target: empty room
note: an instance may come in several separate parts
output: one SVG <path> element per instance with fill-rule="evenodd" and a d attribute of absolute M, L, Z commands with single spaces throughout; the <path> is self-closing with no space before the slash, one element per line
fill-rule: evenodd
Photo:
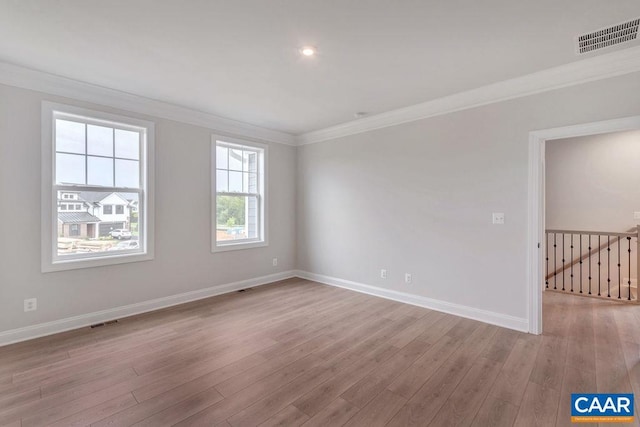
<path fill-rule="evenodd" d="M 480 426 L 640 425 L 640 310 L 638 287 L 640 257 L 640 3 L 636 0 L 455 1 L 171 0 L 0 0 L 0 426 Z"/>

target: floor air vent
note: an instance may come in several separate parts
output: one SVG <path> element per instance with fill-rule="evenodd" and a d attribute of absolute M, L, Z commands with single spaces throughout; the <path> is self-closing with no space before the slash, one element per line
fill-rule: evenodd
<path fill-rule="evenodd" d="M 636 39 L 638 34 L 638 30 L 640 23 L 640 17 L 630 21 L 602 29 L 586 34 L 581 35 L 577 37 L 577 50 L 578 54 L 583 54 L 622 43 L 631 41 Z"/>
<path fill-rule="evenodd" d="M 90 328 L 95 328 L 118 323 L 118 320 L 111 320 L 113 321 L 109 321 L 92 325 L 91 324 Z"/>

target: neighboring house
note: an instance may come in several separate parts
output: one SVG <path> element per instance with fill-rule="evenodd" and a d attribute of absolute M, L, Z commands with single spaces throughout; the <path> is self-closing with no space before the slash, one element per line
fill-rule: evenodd
<path fill-rule="evenodd" d="M 92 238 L 96 237 L 97 226 L 100 221 L 98 218 L 86 212 L 58 212 L 58 232 L 61 237 L 69 237 Z"/>
<path fill-rule="evenodd" d="M 72 237 L 97 238 L 101 236 L 108 236 L 113 229 L 129 229 L 132 211 L 137 210 L 137 204 L 133 205 L 132 201 L 126 199 L 124 195 L 117 193 L 89 192 L 75 192 L 65 191 L 59 193 L 58 202 L 58 228 L 60 237 Z"/>
<path fill-rule="evenodd" d="M 89 207 L 88 212 L 100 219 L 100 223 L 98 229 L 98 236 L 107 236 L 113 229 L 129 229 L 130 219 L 130 202 L 122 195 L 118 193 L 88 192 L 80 192 L 80 198 L 88 203 Z"/>

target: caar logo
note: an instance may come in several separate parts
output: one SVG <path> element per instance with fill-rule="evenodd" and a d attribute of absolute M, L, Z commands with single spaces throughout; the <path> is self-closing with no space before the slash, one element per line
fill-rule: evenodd
<path fill-rule="evenodd" d="M 634 418 L 634 394 L 571 394 L 572 409 L 571 407 L 572 422 L 605 423 L 603 422 L 620 423 L 633 422 Z"/>

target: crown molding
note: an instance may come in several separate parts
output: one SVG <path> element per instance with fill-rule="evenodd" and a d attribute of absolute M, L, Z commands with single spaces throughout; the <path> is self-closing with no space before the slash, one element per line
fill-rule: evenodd
<path fill-rule="evenodd" d="M 640 71 L 640 46 L 638 46 L 578 61 L 520 77 L 511 79 L 404 108 L 394 110 L 334 126 L 298 135 L 297 140 L 298 145 L 310 144 L 406 123 L 490 104 L 599 80 Z"/>
<path fill-rule="evenodd" d="M 3 84 L 106 106 L 155 117 L 167 119 L 211 129 L 227 136 L 234 136 L 290 145 L 296 145 L 295 137 L 287 133 L 265 128 L 177 105 L 132 94 L 64 77 L 30 69 L 5 62 L 0 62 L 0 83 Z"/>

